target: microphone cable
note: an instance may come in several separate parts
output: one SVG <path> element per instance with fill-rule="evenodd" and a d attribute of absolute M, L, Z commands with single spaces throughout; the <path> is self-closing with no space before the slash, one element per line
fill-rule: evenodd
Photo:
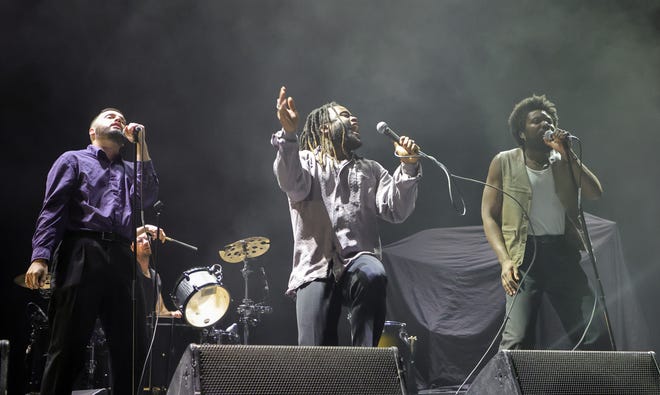
<path fill-rule="evenodd" d="M 526 210 L 518 200 L 501 188 L 495 186 L 482 181 L 454 174 L 443 164 L 434 157 L 419 151 L 416 155 L 394 155 L 400 158 L 425 158 L 430 160 L 443 171 L 448 181 L 448 190 L 452 207 L 462 216 L 466 214 L 466 206 L 462 195 L 457 185 L 453 183 L 453 179 L 461 180 L 479 184 L 496 190 L 514 201 L 519 206 L 528 222 L 532 234 L 535 233 L 529 216 Z M 489 345 L 473 368 L 458 388 L 455 394 L 459 394 L 460 391 L 470 379 L 481 365 L 488 354 L 503 331 L 518 298 L 519 292 L 515 292 L 509 308 L 505 311 L 505 315 L 501 324 Z M 537 246 L 536 238 L 532 238 L 533 242 L 533 254 L 527 269 L 518 284 L 518 290 L 521 289 L 536 260 Z M 457 207 L 454 200 L 454 193 L 451 185 L 456 185 L 456 192 L 460 198 L 461 207 Z"/>
<path fill-rule="evenodd" d="M 537 242 L 535 238 L 532 238 L 533 244 L 533 253 L 529 264 L 518 285 L 517 291 L 513 297 L 509 308 L 505 311 L 505 315 L 501 324 L 488 346 L 478 361 L 458 388 L 455 393 L 457 395 L 479 368 L 503 331 L 506 324 L 514 307 L 521 289 L 528 275 L 531 271 L 536 259 L 537 247 Z M 507 192 L 500 188 L 478 180 L 449 173 L 452 178 L 463 180 L 483 185 L 492 188 L 505 195 L 515 202 L 521 209 L 525 218 L 527 218 L 528 224 L 533 235 L 534 233 L 533 226 L 527 212 L 520 202 Z"/>
<path fill-rule="evenodd" d="M 488 347 L 474 367 L 458 388 L 455 393 L 457 395 L 474 374 L 481 365 L 488 354 L 501 334 L 509 318 L 520 292 L 516 292 L 509 308 L 505 313 L 503 321 Z M 448 171 L 445 165 L 440 167 L 453 178 L 483 185 L 487 187 L 495 189 L 514 201 L 521 209 L 525 218 L 526 218 L 532 234 L 534 234 L 533 226 L 528 214 L 525 209 L 518 200 L 500 188 L 478 180 L 466 177 L 459 176 Z M 570 351 L 575 351 L 583 342 L 593 321 L 598 299 L 594 295 L 594 302 L 589 320 L 586 324 L 580 339 Z M 518 286 L 519 290 L 524 283 L 527 276 L 531 271 L 536 258 L 537 248 L 536 238 L 533 238 L 533 254 L 529 265 Z M 582 157 L 582 147 L 580 142 L 579 158 L 580 166 L 580 173 L 578 177 L 578 185 L 581 185 L 581 181 L 583 164 Z M 581 193 L 578 193 L 578 207 L 580 212 L 582 212 L 581 201 Z M 570 152 L 567 159 L 570 167 Z M 586 223 L 583 221 L 582 227 L 586 228 Z M 578 141 L 580 139 L 574 138 Z"/>
<path fill-rule="evenodd" d="M 400 155 L 395 153 L 394 155 L 399 158 L 423 158 L 428 159 L 431 161 L 443 171 L 446 177 L 448 186 L 448 190 L 450 202 L 452 206 L 457 212 L 460 216 L 464 216 L 466 213 L 466 205 L 463 197 L 458 185 L 455 184 L 452 179 L 453 175 L 445 165 L 440 162 L 434 157 L 425 153 L 421 151 L 414 155 Z M 457 204 L 453 197 L 456 195 L 459 197 L 461 206 L 457 206 Z M 456 192 L 453 191 L 455 187 Z"/>

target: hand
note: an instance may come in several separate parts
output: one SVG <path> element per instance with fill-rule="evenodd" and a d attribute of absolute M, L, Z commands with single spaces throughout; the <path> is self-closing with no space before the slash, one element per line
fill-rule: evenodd
<path fill-rule="evenodd" d="M 286 87 L 282 86 L 276 104 L 277 116 L 282 126 L 286 133 L 295 133 L 297 129 L 299 117 L 293 98 L 290 97 L 286 98 Z"/>
<path fill-rule="evenodd" d="M 513 296 L 517 291 L 519 286 L 518 281 L 520 280 L 518 268 L 515 264 L 510 258 L 501 263 L 501 278 L 503 287 L 508 296 Z"/>
<path fill-rule="evenodd" d="M 564 159 L 568 153 L 568 149 L 569 137 L 570 135 L 568 131 L 558 128 L 557 127 L 554 131 L 550 140 L 544 139 L 545 144 L 561 154 Z"/>
<path fill-rule="evenodd" d="M 136 143 L 136 135 L 139 137 L 137 143 L 142 144 L 144 143 L 146 130 L 144 125 L 132 122 L 125 126 L 123 133 L 126 138 L 132 143 Z"/>
<path fill-rule="evenodd" d="M 403 156 L 417 155 L 419 152 L 419 146 L 415 142 L 415 141 L 406 136 L 401 136 L 398 143 L 394 143 L 395 147 L 395 151 L 396 155 Z M 408 163 L 412 164 L 416 164 L 419 158 L 400 158 L 401 163 Z"/>
<path fill-rule="evenodd" d="M 182 314 L 181 311 L 177 310 L 173 311 L 170 311 L 171 317 L 176 318 L 182 318 Z"/>
<path fill-rule="evenodd" d="M 37 289 L 43 287 L 47 278 L 48 268 L 46 260 L 42 259 L 35 259 L 31 264 L 26 273 L 25 278 L 25 282 L 27 287 L 31 289 Z"/>
<path fill-rule="evenodd" d="M 146 225 L 137 229 L 137 234 L 138 236 L 146 232 L 149 234 L 152 239 L 156 239 L 156 233 L 157 227 L 153 225 L 148 224 Z M 166 235 L 163 229 L 164 228 L 160 228 L 160 236 L 158 237 L 161 241 L 163 244 L 166 240 Z"/>

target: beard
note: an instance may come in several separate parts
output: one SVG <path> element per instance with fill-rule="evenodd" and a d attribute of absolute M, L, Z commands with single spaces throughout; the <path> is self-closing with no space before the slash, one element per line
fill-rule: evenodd
<path fill-rule="evenodd" d="M 345 134 L 346 135 L 344 139 L 344 147 L 346 151 L 353 151 L 361 147 L 362 145 L 362 141 L 350 131 Z"/>
<path fill-rule="evenodd" d="M 339 124 L 333 125 L 332 136 L 332 142 L 335 147 L 339 147 L 346 153 L 352 152 L 362 146 L 362 142 L 359 137 L 352 131 L 350 123 L 344 122 L 339 122 Z"/>
<path fill-rule="evenodd" d="M 107 128 L 102 128 L 97 131 L 97 137 L 100 137 L 104 139 L 110 140 L 118 144 L 123 145 L 127 140 L 122 131 L 112 127 L 105 127 Z"/>

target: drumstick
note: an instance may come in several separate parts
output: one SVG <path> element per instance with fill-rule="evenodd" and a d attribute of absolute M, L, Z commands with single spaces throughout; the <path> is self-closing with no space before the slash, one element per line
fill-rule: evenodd
<path fill-rule="evenodd" d="M 198 249 L 197 247 L 193 246 L 177 240 L 170 237 L 165 237 L 165 240 L 168 241 L 175 243 L 190 249 L 197 251 Z"/>

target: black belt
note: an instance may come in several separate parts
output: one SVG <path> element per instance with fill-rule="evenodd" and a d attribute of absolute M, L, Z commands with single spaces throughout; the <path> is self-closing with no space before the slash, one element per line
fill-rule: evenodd
<path fill-rule="evenodd" d="M 99 241 L 115 243 L 120 243 L 130 245 L 132 240 L 113 232 L 106 232 L 86 230 L 78 230 L 76 231 L 67 231 L 67 236 L 80 237 L 92 238 Z"/>
<path fill-rule="evenodd" d="M 528 235 L 528 239 L 531 241 L 534 240 L 539 244 L 554 244 L 563 242 L 565 239 L 564 235 Z"/>

